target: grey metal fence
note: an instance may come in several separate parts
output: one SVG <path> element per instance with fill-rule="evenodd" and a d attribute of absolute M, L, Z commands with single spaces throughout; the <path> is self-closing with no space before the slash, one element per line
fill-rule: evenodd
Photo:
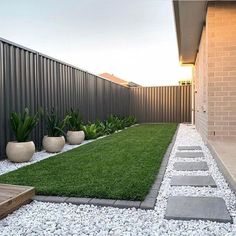
<path fill-rule="evenodd" d="M 151 87 L 142 87 L 132 88 L 130 94 L 130 114 L 134 115 L 138 120 L 140 122 L 148 123 L 155 122 L 191 122 L 191 85 L 185 86 L 173 86 Z"/>
<path fill-rule="evenodd" d="M 122 116 L 129 115 L 129 88 L 124 87 L 101 78 L 95 75 L 54 59 L 32 50 L 10 42 L 4 39 L 0 39 L 0 132 L 0 158 L 4 156 L 6 143 L 14 138 L 10 128 L 9 117 L 12 111 L 22 112 L 25 107 L 29 107 L 30 111 L 34 112 L 40 107 L 50 110 L 54 106 L 62 118 L 70 108 L 79 108 L 85 121 L 93 121 L 98 118 L 102 120 L 111 114 L 116 114 Z M 45 133 L 45 123 L 42 121 L 32 134 L 32 138 L 35 142 L 37 147 L 40 148 L 42 138 Z"/>
<path fill-rule="evenodd" d="M 5 148 L 8 141 L 14 138 L 10 128 L 9 118 L 11 111 L 22 112 L 26 106 L 34 113 L 39 107 L 49 110 L 54 107 L 62 118 L 70 108 L 79 108 L 85 121 L 93 121 L 97 119 L 104 120 L 109 114 L 114 114 L 124 116 L 131 114 L 137 117 L 138 121 L 143 122 L 189 122 L 191 119 L 191 90 L 190 86 L 180 86 L 127 88 L 114 83 L 70 65 L 32 50 L 0 38 L 0 143 L 0 159 L 4 157 L 5 153 Z M 46 130 L 45 122 L 42 120 L 37 128 L 33 131 L 32 138 L 39 149 Z"/>

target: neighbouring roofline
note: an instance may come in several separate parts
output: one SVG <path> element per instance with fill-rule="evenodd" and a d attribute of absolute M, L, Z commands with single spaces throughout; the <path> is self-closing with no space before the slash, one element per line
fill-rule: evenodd
<path fill-rule="evenodd" d="M 101 77 L 105 79 L 113 82 L 114 83 L 127 87 L 142 87 L 142 86 L 138 84 L 131 81 L 126 81 L 118 77 L 113 74 L 112 74 L 105 72 L 101 74 L 98 75 Z"/>
<path fill-rule="evenodd" d="M 196 1 L 189 1 L 173 0 L 173 4 L 175 21 L 177 38 L 179 54 L 179 59 L 182 64 L 194 64 L 198 50 L 200 40 L 203 27 L 205 23 L 206 19 L 207 6 L 208 2 L 207 0 Z"/>

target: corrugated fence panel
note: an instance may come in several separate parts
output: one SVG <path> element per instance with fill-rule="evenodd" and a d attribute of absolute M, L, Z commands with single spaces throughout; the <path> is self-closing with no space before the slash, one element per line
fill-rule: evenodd
<path fill-rule="evenodd" d="M 92 122 L 97 119 L 104 120 L 111 114 L 122 116 L 126 116 L 130 114 L 135 115 L 139 122 L 190 122 L 191 118 L 191 86 L 145 87 L 129 88 L 113 83 L 102 78 L 80 69 L 32 50 L 0 38 L 0 115 L 0 158 L 4 157 L 7 142 L 14 139 L 9 120 L 12 111 L 23 112 L 24 108 L 28 107 L 31 112 L 36 112 L 41 106 L 45 111 L 49 111 L 54 107 L 62 119 L 70 108 L 79 109 L 85 122 L 91 121 Z M 42 139 L 46 132 L 46 127 L 45 120 L 42 120 L 34 131 L 31 138 L 35 142 L 37 147 L 40 148 Z"/>
<path fill-rule="evenodd" d="M 107 117 L 104 117 L 104 94 L 105 96 L 104 90 L 105 84 L 102 79 L 97 79 L 97 87 L 96 92 L 97 90 L 96 105 L 96 109 L 97 107 L 96 112 L 97 110 L 96 118 L 100 120 L 103 120 Z"/>
<path fill-rule="evenodd" d="M 190 85 L 186 86 L 173 86 L 151 87 L 139 87 L 130 89 L 130 114 L 135 116 L 139 122 L 145 123 L 160 122 L 191 122 L 191 86 Z"/>
<path fill-rule="evenodd" d="M 6 140 L 10 140 L 13 139 L 13 135 L 10 129 L 10 113 L 13 111 L 19 112 L 23 110 L 22 107 L 30 107 L 33 113 L 36 111 L 38 102 L 36 98 L 37 98 L 38 91 L 36 71 L 36 55 L 35 53 L 0 41 L 0 87 L 1 107 L 0 130 L 1 134 L 0 141 L 0 156 L 5 152 Z M 33 136 L 34 138 L 36 135 L 36 131 L 34 131 Z"/>
<path fill-rule="evenodd" d="M 9 120 L 12 111 L 23 112 L 24 108 L 28 107 L 31 112 L 36 112 L 39 107 L 49 111 L 54 108 L 62 118 L 70 108 L 79 108 L 83 116 L 84 121 L 95 121 L 97 118 L 102 120 L 106 118 L 111 114 L 116 114 L 121 116 L 125 116 L 129 115 L 129 88 L 118 85 L 75 67 L 32 50 L 0 38 L 0 99 L 1 103 L 0 110 L 0 158 L 4 157 L 5 153 L 5 149 L 7 142 L 14 139 Z M 32 135 L 32 139 L 40 149 L 42 139 L 46 132 L 46 125 L 44 119 L 34 131 Z"/>
<path fill-rule="evenodd" d="M 103 105 L 104 109 L 104 114 L 111 114 L 111 84 L 113 84 L 109 81 L 105 81 L 104 84 L 104 101 Z"/>

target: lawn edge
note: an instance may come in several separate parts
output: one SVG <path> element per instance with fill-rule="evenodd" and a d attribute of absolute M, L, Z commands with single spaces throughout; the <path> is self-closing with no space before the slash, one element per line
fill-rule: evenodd
<path fill-rule="evenodd" d="M 145 198 L 144 201 L 119 200 L 109 199 L 90 198 L 68 197 L 47 196 L 37 195 L 33 198 L 33 200 L 42 202 L 55 203 L 67 203 L 72 204 L 79 205 L 83 204 L 84 205 L 105 206 L 123 208 L 138 208 L 148 210 L 153 210 L 155 207 L 157 197 L 159 193 L 160 187 L 165 174 L 167 163 L 168 165 L 169 158 L 176 140 L 179 128 L 180 125 L 178 123 L 175 133 L 172 138 L 171 142 L 168 147 L 165 153 L 159 170 L 156 176 L 156 178 L 153 184 Z"/>
<path fill-rule="evenodd" d="M 96 138 L 94 139 L 85 140 L 81 143 L 77 145 L 72 145 L 70 146 L 76 146 L 67 150 L 58 152 L 59 153 L 49 153 L 50 155 L 45 158 L 44 158 L 40 160 L 34 161 L 36 162 L 31 162 L 15 163 L 13 164 L 24 164 L 17 168 L 3 173 L 0 173 L 0 177 L 1 176 L 25 167 L 28 166 L 35 164 L 50 158 L 56 158 L 57 155 L 68 152 L 74 149 L 79 148 L 83 146 L 108 137 L 114 134 L 116 134 L 120 132 L 124 131 L 133 127 L 135 127 L 141 125 L 141 123 L 137 123 L 129 127 L 127 127 L 121 130 L 119 130 L 111 134 L 104 135 Z M 9 159 L 6 158 L 2 160 L 0 160 L 0 163 L 5 161 Z M 34 153 L 46 151 L 43 149 Z M 64 144 L 69 145 L 67 142 Z M 84 142 L 85 141 L 87 142 Z"/>

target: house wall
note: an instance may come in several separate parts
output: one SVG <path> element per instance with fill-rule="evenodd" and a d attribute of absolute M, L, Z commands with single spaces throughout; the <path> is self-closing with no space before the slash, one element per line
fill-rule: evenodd
<path fill-rule="evenodd" d="M 208 92 L 209 98 L 209 120 L 208 133 L 209 139 L 236 139 L 236 2 L 214 2 L 209 5 L 207 17 L 208 39 L 208 82 L 209 88 Z"/>
<path fill-rule="evenodd" d="M 208 88 L 207 63 L 207 54 L 206 49 L 207 51 L 206 40 L 206 28 L 204 27 L 203 29 L 199 47 L 199 51 L 197 55 L 195 64 L 193 85 L 195 88 L 195 123 L 198 130 L 201 134 L 204 140 L 206 140 L 208 135 L 208 114 L 207 109 L 208 105 L 207 86 Z"/>
<path fill-rule="evenodd" d="M 217 140 L 236 140 L 236 2 L 211 2 L 208 6 L 206 21 L 206 25 L 203 30 L 198 54 L 196 59 L 194 76 L 195 90 L 195 99 L 196 103 L 195 110 L 196 127 L 202 135 L 204 139 Z"/>

